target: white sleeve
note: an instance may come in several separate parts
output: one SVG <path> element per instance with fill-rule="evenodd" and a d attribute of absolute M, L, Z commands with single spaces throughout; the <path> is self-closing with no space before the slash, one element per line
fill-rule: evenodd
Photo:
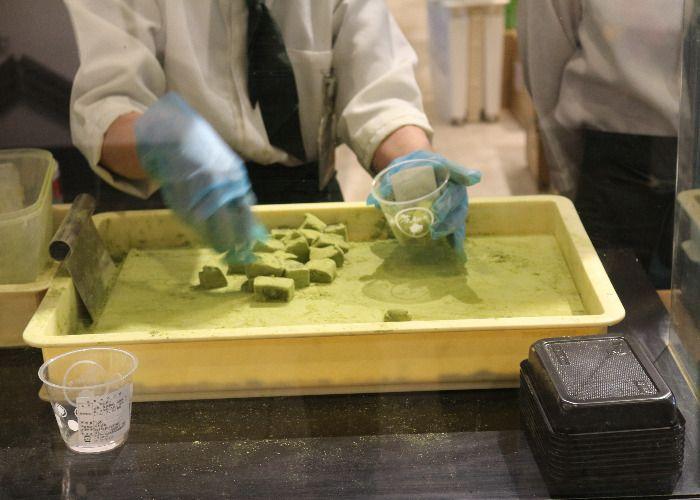
<path fill-rule="evenodd" d="M 433 131 L 423 111 L 421 96 L 414 74 L 416 55 L 391 16 L 383 0 L 339 0 L 335 8 L 333 23 L 333 65 L 338 83 L 336 102 L 339 138 L 353 150 L 364 167 L 369 168 L 377 148 L 386 137 L 399 128 L 406 125 L 420 126 L 430 137 Z"/>
<path fill-rule="evenodd" d="M 142 112 L 165 92 L 165 75 L 157 57 L 157 38 L 161 28 L 160 11 L 154 0 L 64 0 L 69 12 L 76 36 L 80 60 L 80 66 L 74 81 L 71 99 L 71 131 L 74 144 L 81 151 L 97 174 L 116 188 L 138 197 L 147 198 L 159 187 L 153 180 L 132 181 L 114 174 L 99 165 L 104 134 L 113 121 L 120 116 L 134 111 Z"/>
<path fill-rule="evenodd" d="M 565 67 L 577 50 L 577 30 L 581 14 L 579 0 L 553 0 L 544 2 L 540 0 L 521 0 L 518 6 L 518 46 L 526 84 L 540 116 L 548 114 L 555 108 L 559 98 L 559 92 Z"/>
<path fill-rule="evenodd" d="M 578 31 L 582 13 L 580 0 L 521 0 L 518 5 L 518 48 L 523 70 L 524 79 L 535 108 L 539 125 L 544 138 L 545 151 L 551 171 L 552 183 L 561 194 L 573 195 L 578 177 L 578 169 L 582 147 L 582 136 L 580 131 L 563 127 L 557 120 L 555 115 L 560 98 L 564 72 L 567 65 L 579 50 Z"/>

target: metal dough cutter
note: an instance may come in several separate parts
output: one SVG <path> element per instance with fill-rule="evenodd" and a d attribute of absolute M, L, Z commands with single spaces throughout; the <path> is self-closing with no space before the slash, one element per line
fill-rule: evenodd
<path fill-rule="evenodd" d="M 109 291 L 117 276 L 117 269 L 97 231 L 91 216 L 95 209 L 96 203 L 93 197 L 87 194 L 80 194 L 75 199 L 68 214 L 62 222 L 49 246 L 49 252 L 52 258 L 58 261 L 62 261 L 72 278 L 75 287 L 93 322 L 97 321 L 108 299 Z"/>

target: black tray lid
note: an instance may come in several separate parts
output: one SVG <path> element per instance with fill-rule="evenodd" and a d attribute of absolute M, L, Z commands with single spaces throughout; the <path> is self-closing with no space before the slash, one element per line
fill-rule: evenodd
<path fill-rule="evenodd" d="M 535 389 L 553 430 L 557 432 L 572 433 L 667 427 L 676 424 L 678 413 L 674 396 L 669 388 L 653 365 L 634 342 L 620 335 L 569 337 L 545 339 L 536 342 L 531 346 L 528 361 Z"/>
<path fill-rule="evenodd" d="M 521 384 L 519 397 L 520 401 L 521 419 L 525 433 L 535 441 L 537 447 L 541 447 L 549 459 L 563 463 L 597 460 L 603 462 L 625 460 L 631 464 L 640 462 L 667 463 L 676 463 L 683 460 L 684 439 L 683 417 L 679 413 L 679 422 L 671 428 L 651 429 L 644 431 L 648 436 L 640 437 L 640 431 L 632 430 L 596 432 L 577 434 L 567 434 L 554 432 L 547 418 L 541 403 L 534 392 L 527 361 L 522 361 L 521 366 Z"/>

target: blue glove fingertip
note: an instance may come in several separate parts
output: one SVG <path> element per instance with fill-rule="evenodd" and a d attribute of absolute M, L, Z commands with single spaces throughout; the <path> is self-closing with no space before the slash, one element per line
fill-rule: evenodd
<path fill-rule="evenodd" d="M 448 242 L 454 250 L 461 262 L 466 262 L 467 258 L 464 246 L 465 238 L 466 237 L 464 229 L 459 229 L 453 233 L 448 236 Z"/>
<path fill-rule="evenodd" d="M 459 261 L 463 263 L 466 263 L 468 259 L 465 251 L 463 242 L 453 236 L 451 243 L 451 245 Z"/>
<path fill-rule="evenodd" d="M 380 204 L 378 200 L 376 198 L 373 193 L 369 193 L 366 200 L 366 205 L 368 206 L 372 206 L 376 208 L 380 208 Z"/>
<path fill-rule="evenodd" d="M 466 175 L 467 182 L 466 184 L 467 186 L 471 186 L 480 182 L 482 178 L 482 172 L 477 170 L 472 169 L 468 169 L 467 168 L 468 172 Z"/>
<path fill-rule="evenodd" d="M 450 173 L 450 182 L 451 182 L 465 186 L 471 186 L 480 182 L 482 175 L 480 171 L 464 167 L 454 163 L 448 162 L 447 166 Z"/>

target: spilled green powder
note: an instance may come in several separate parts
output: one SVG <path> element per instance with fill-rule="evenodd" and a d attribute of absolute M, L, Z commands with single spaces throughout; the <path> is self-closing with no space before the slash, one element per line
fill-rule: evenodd
<path fill-rule="evenodd" d="M 198 272 L 205 265 L 221 265 L 219 256 L 208 249 L 131 250 L 122 265 L 119 277 L 100 321 L 88 331 L 158 331 L 166 333 L 175 330 L 338 323 L 381 322 L 388 309 L 407 310 L 413 320 L 434 320 L 536 316 L 565 316 L 587 314 L 556 241 L 552 235 L 494 236 L 471 236 L 467 243 L 469 258 L 466 268 L 455 259 L 452 250 L 441 244 L 427 248 L 400 247 L 395 240 L 352 243 L 342 271 L 332 284 L 314 284 L 298 291 L 291 303 L 257 303 L 250 294 L 240 291 L 246 276 L 229 275 L 227 287 L 211 290 L 194 290 Z"/>

